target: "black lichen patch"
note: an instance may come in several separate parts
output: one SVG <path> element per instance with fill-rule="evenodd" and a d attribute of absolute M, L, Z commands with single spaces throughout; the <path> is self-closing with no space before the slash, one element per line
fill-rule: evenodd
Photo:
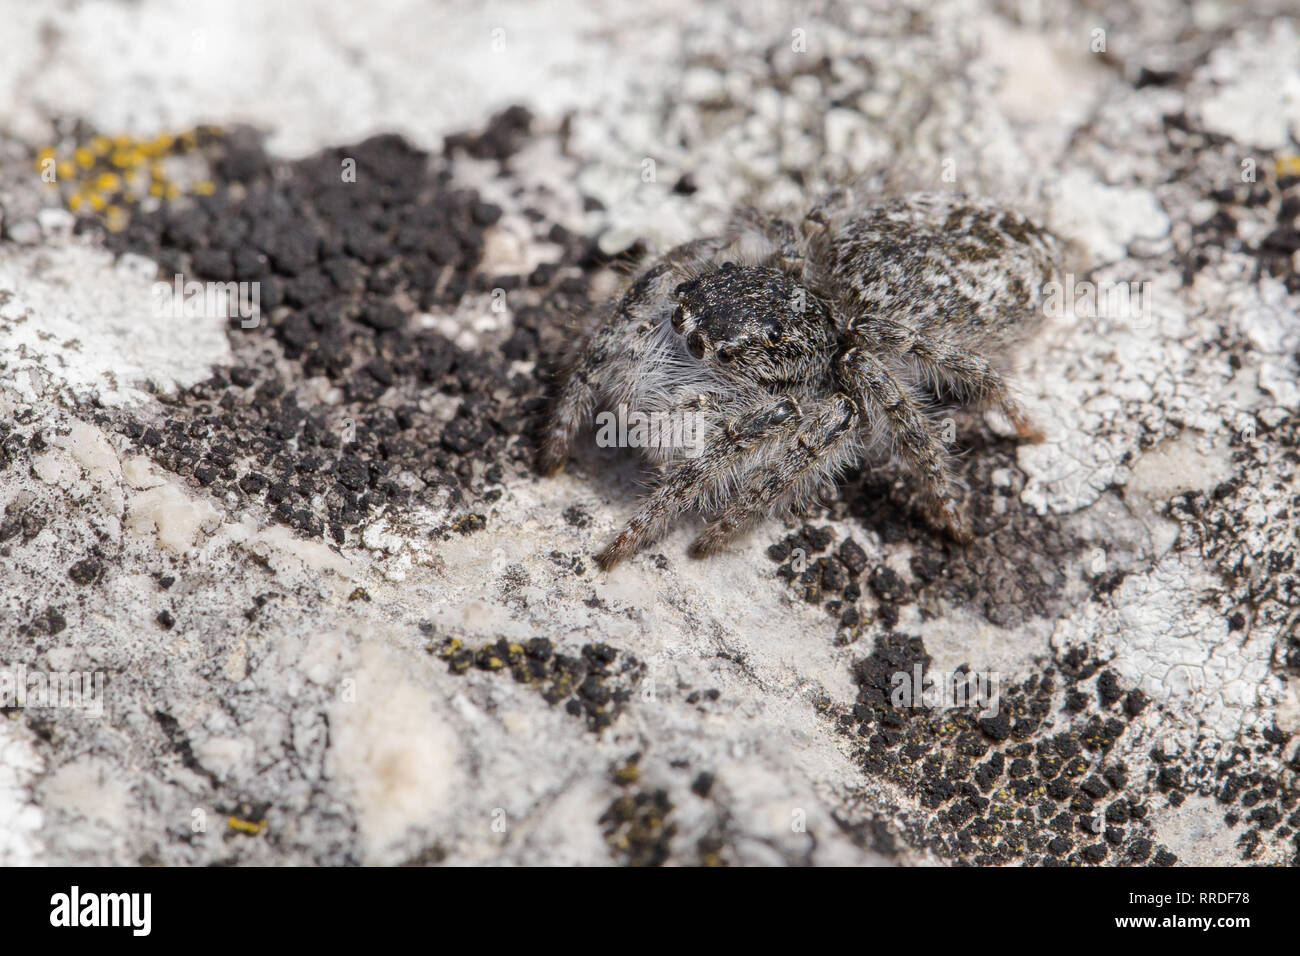
<path fill-rule="evenodd" d="M 1216 569 L 1226 588 L 1217 605 L 1228 620 L 1230 631 L 1241 632 L 1243 641 L 1258 627 L 1294 636 L 1294 624 L 1300 612 L 1300 573 L 1297 568 L 1298 551 L 1295 530 L 1300 524 L 1300 416 L 1289 415 L 1270 426 L 1253 415 L 1228 424 L 1237 429 L 1231 434 L 1233 477 L 1217 486 L 1211 493 L 1189 492 L 1168 501 L 1167 514 L 1179 523 L 1180 535 L 1176 548 L 1200 553 Z M 1271 518 L 1261 526 L 1250 514 L 1262 508 Z M 1284 661 L 1285 651 L 1274 656 Z"/>
<path fill-rule="evenodd" d="M 62 611 L 54 606 L 47 606 L 41 610 L 28 622 L 16 628 L 19 637 L 40 637 L 57 635 L 67 628 L 67 621 Z"/>
<path fill-rule="evenodd" d="M 437 865 L 443 863 L 447 857 L 447 850 L 441 845 L 436 843 L 424 848 L 419 852 L 401 863 L 402 867 L 421 867 Z"/>
<path fill-rule="evenodd" d="M 635 656 L 600 643 L 585 644 L 577 656 L 558 652 L 548 638 L 538 637 L 523 643 L 510 642 L 504 639 L 476 648 L 469 648 L 458 638 L 447 638 L 439 645 L 429 644 L 428 648 L 447 661 L 449 671 L 456 674 L 466 673 L 472 668 L 485 671 L 509 671 L 515 681 L 532 687 L 551 705 L 563 704 L 566 713 L 583 718 L 589 730 L 598 732 L 613 724 L 625 706 L 644 673 L 645 667 Z"/>
<path fill-rule="evenodd" d="M 554 549 L 548 556 L 549 560 L 558 568 L 579 577 L 585 574 L 587 569 L 580 553 L 568 554 Z"/>
<path fill-rule="evenodd" d="M 566 509 L 562 514 L 567 524 L 575 528 L 582 528 L 588 526 L 591 520 L 590 515 L 578 506 L 574 505 Z"/>
<path fill-rule="evenodd" d="M 215 787 L 219 787 L 220 783 L 214 774 L 201 764 L 194 753 L 191 742 L 176 718 L 170 714 L 156 709 L 152 715 L 162 731 L 169 749 L 177 754 L 185 768 L 205 778 Z"/>
<path fill-rule="evenodd" d="M 857 702 L 846 711 L 827 705 L 825 711 L 840 732 L 856 743 L 852 758 L 865 774 L 896 784 L 920 805 L 921 815 L 901 810 L 892 821 L 875 820 L 872 825 L 840 821 L 855 838 L 878 845 L 882 825 L 910 844 L 958 864 L 1076 865 L 1109 862 L 1125 865 L 1151 862 L 1154 842 L 1147 816 L 1155 790 L 1147 780 L 1136 780 L 1112 754 L 1133 716 L 1124 707 L 1125 695 L 1112 693 L 1113 677 L 1077 651 L 1014 686 L 998 687 L 995 707 L 987 696 L 974 696 L 969 672 L 947 675 L 948 692 L 940 701 L 930 697 L 944 678 L 931 672 L 931 661 L 920 638 L 890 632 L 878 638 L 873 653 L 855 663 L 853 674 L 859 690 Z M 1090 704 L 1075 714 L 1061 706 L 1065 693 L 1091 685 Z"/>
<path fill-rule="evenodd" d="M 851 522 L 886 546 L 909 543 L 913 551 L 907 578 L 885 564 L 871 565 L 863 548 L 851 535 L 836 543 L 830 527 L 807 524 L 767 548 L 767 556 L 780 565 L 776 572 L 805 602 L 821 605 L 838 620 L 837 643 L 854 643 L 873 622 L 891 630 L 899 621 L 899 607 L 916 602 L 930 608 L 937 600 L 978 610 L 995 625 L 1010 628 L 1033 616 L 1050 617 L 1059 610 L 1069 568 L 1075 564 L 1083 545 L 1052 516 L 1037 515 L 1019 501 L 1025 478 L 1016 465 L 1013 442 L 996 438 L 977 426 L 964 438 L 969 452 L 956 460 L 970 492 L 965 503 L 976 539 L 967 547 L 952 542 L 924 522 L 913 499 L 916 483 L 892 466 L 867 463 L 849 473 L 825 506 L 828 516 Z"/>
<path fill-rule="evenodd" d="M 672 839 L 678 827 L 669 818 L 674 808 L 666 790 L 661 789 L 643 789 L 618 796 L 598 819 L 609 847 L 627 867 L 661 866 L 670 856 Z M 612 779 L 620 786 L 631 787 L 640 781 L 639 753 L 611 772 Z M 721 861 L 720 846 L 711 851 L 710 859 Z M 705 850 L 701 847 L 701 856 L 705 857 Z"/>
<path fill-rule="evenodd" d="M 1013 627 L 1033 617 L 1051 617 L 1059 611 L 1070 568 L 1076 561 L 1083 545 L 1051 515 L 1038 515 L 1020 501 L 1026 478 L 1015 462 L 1016 442 L 995 437 L 976 421 L 959 432 L 964 453 L 954 462 L 969 492 L 962 503 L 970 518 L 974 539 L 970 545 L 959 545 L 937 533 L 919 518 L 913 497 L 916 483 L 888 468 L 866 468 L 843 484 L 832 514 L 848 514 L 887 545 L 909 542 L 914 551 L 910 567 L 917 582 L 915 599 L 927 605 L 937 599 L 977 611 L 998 627 Z"/>
<path fill-rule="evenodd" d="M 1300 618 L 1300 582 L 1296 529 L 1300 524 L 1300 416 L 1290 415 L 1269 424 L 1253 416 L 1231 423 L 1236 430 L 1231 434 L 1233 475 L 1209 493 L 1191 492 L 1170 499 L 1165 512 L 1181 526 L 1176 549 L 1193 551 L 1217 571 L 1222 588 L 1207 597 L 1228 622 L 1229 639 L 1244 644 L 1262 634 L 1276 635 L 1271 661 L 1274 670 L 1287 679 L 1295 679 L 1300 660 L 1296 647 L 1296 623 Z M 1300 796 L 1296 776 L 1300 771 L 1300 756 L 1290 750 L 1290 736 L 1272 726 L 1248 746 L 1236 745 L 1177 764 L 1154 752 L 1152 757 L 1162 761 L 1159 780 L 1174 795 L 1193 792 L 1213 797 L 1226 806 L 1235 826 L 1245 827 L 1240 849 L 1247 860 L 1259 855 L 1265 843 L 1282 840 L 1294 847 L 1294 859 L 1300 863 L 1300 814 L 1295 813 Z M 1270 519 L 1261 526 L 1254 514 L 1267 513 Z"/>
<path fill-rule="evenodd" d="M 532 114 L 523 106 L 512 106 L 491 118 L 482 131 L 453 134 L 445 138 L 445 150 L 449 154 L 462 150 L 476 159 L 492 159 L 505 164 L 519 151 L 528 140 L 533 120 Z"/>
<path fill-rule="evenodd" d="M 386 508 L 420 502 L 459 505 L 499 497 L 506 474 L 525 474 L 531 455 L 533 417 L 544 405 L 552 342 L 587 307 L 587 274 L 605 264 L 589 242 L 545 221 L 536 224 L 562 252 L 549 277 L 493 276 L 483 271 L 486 239 L 503 210 L 454 182 L 451 159 L 414 148 L 398 136 L 384 135 L 289 163 L 268 157 L 255 133 L 239 129 L 198 140 L 195 157 L 208 163 L 212 190 L 134 212 L 122 228 L 104 235 L 110 250 L 148 255 L 160 263 L 160 279 L 244 284 L 231 305 L 258 300 L 260 316 L 236 315 L 228 323 L 235 364 L 166 402 L 166 419 L 154 422 L 99 412 L 100 424 L 128 435 L 147 456 L 223 500 L 261 504 L 277 519 L 304 534 L 346 541 L 347 530 Z M 467 297 L 499 289 L 506 295 L 514 325 L 498 348 L 465 349 L 411 319 L 418 311 L 453 311 Z M 527 114 L 514 109 L 491 121 L 485 133 L 450 139 L 448 148 L 506 161 L 529 133 Z M 513 371 L 515 361 L 535 363 L 531 375 Z M 323 384 L 341 400 L 322 401 Z"/>
<path fill-rule="evenodd" d="M 1204 188 L 1204 197 L 1217 207 L 1214 212 L 1193 226 L 1188 237 L 1177 242 L 1176 253 L 1184 284 L 1190 285 L 1200 271 L 1223 260 L 1228 254 L 1245 253 L 1257 259 L 1256 275 L 1279 278 L 1291 293 L 1300 292 L 1300 271 L 1295 270 L 1295 253 L 1300 250 L 1300 156 L 1255 151 L 1243 162 L 1238 144 L 1205 130 L 1183 112 L 1163 118 L 1167 143 L 1160 158 L 1160 166 L 1168 171 L 1168 183 L 1189 182 Z M 1223 170 L 1230 170 L 1234 174 L 1224 178 Z M 1243 236 L 1259 236 L 1249 243 Z"/>
<path fill-rule="evenodd" d="M 1288 842 L 1293 849 L 1291 864 L 1300 863 L 1300 785 L 1296 782 L 1300 767 L 1300 757 L 1293 756 L 1288 764 L 1282 757 L 1291 736 L 1273 727 L 1266 730 L 1252 747 L 1233 746 L 1209 764 L 1176 762 L 1157 748 L 1150 755 L 1156 767 L 1155 785 L 1175 806 L 1180 805 L 1189 793 L 1211 796 L 1225 809 L 1224 822 L 1228 827 L 1243 829 L 1236 843 L 1244 861 L 1259 857 L 1267 843 Z"/>
<path fill-rule="evenodd" d="M 86 586 L 97 584 L 103 579 L 106 570 L 104 562 L 95 557 L 88 557 L 72 565 L 68 571 L 68 575 L 77 585 Z"/>
<path fill-rule="evenodd" d="M 829 527 L 805 526 L 768 547 L 766 553 L 770 559 L 780 563 L 775 575 L 787 581 L 801 598 L 810 604 L 823 604 L 829 614 L 839 621 L 840 643 L 851 643 L 859 637 L 864 619 L 859 600 L 862 596 L 864 572 L 868 566 L 866 554 L 851 537 L 845 539 L 833 550 L 834 534 Z M 880 616 L 889 618 L 889 608 L 882 608 Z"/>

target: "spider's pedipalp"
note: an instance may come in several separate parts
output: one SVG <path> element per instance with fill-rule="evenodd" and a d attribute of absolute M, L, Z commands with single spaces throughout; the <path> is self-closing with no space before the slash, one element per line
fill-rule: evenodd
<path fill-rule="evenodd" d="M 596 556 L 597 563 L 606 570 L 663 536 L 671 519 L 682 511 L 731 500 L 744 473 L 765 455 L 797 432 L 802 419 L 798 404 L 788 397 L 774 397 L 758 408 L 742 414 L 710 435 L 703 453 L 697 457 L 684 459 L 670 469 L 658 486 L 646 499 L 615 540 Z"/>
<path fill-rule="evenodd" d="M 714 554 L 758 519 L 778 512 L 794 500 L 805 504 L 820 487 L 836 479 L 844 466 L 856 456 L 859 415 L 853 402 L 844 394 L 837 394 L 803 412 L 793 428 L 787 432 L 783 446 L 771 449 L 754 463 L 748 474 L 718 515 L 692 543 L 690 556 L 698 558 Z"/>

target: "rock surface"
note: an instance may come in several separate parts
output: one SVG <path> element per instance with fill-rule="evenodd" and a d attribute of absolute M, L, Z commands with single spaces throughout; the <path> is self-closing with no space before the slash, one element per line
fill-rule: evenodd
<path fill-rule="evenodd" d="M 5 17 L 0 95 L 0 676 L 91 675 L 87 701 L 0 700 L 0 863 L 1108 864 L 1296 863 L 1300 591 L 1295 574 L 1300 426 L 1300 30 L 1283 5 L 830 3 L 797 18 L 779 3 L 504 4 L 471 14 L 449 4 L 380 4 L 359 22 L 344 3 L 316 2 L 311 16 L 254 3 L 22 5 Z M 538 479 L 529 467 L 546 381 L 575 331 L 645 253 L 716 229 L 738 203 L 795 208 L 844 181 L 860 196 L 915 189 L 959 190 L 1019 204 L 1068 242 L 1074 300 L 1019 354 L 1017 385 L 1048 441 L 1018 446 L 993 416 L 954 419 L 977 542 L 964 550 L 934 536 L 912 511 L 907 480 L 884 463 L 852 474 L 825 504 L 700 563 L 686 557 L 692 522 L 607 576 L 589 558 L 629 515 L 641 484 L 632 453 L 586 447 L 558 479 Z M 174 278 L 259 283 L 259 308 L 230 318 L 156 293 Z M 895 698 L 897 675 L 977 675 L 997 685 L 997 707 Z M 135 169 L 151 148 L 166 171 L 156 199 L 95 209 L 101 165 Z M 58 181 L 41 181 L 49 145 Z"/>

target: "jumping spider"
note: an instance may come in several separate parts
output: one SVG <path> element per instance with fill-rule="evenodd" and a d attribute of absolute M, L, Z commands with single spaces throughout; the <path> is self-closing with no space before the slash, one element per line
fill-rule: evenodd
<path fill-rule="evenodd" d="M 690 549 L 695 558 L 714 553 L 757 519 L 806 504 L 846 468 L 885 442 L 922 485 L 929 521 L 962 542 L 970 541 L 969 524 L 958 509 L 947 447 L 930 409 L 934 400 L 999 407 L 1024 440 L 1042 440 L 1017 403 L 992 359 L 1035 324 L 1042 287 L 1054 272 L 1055 241 L 1045 230 L 1013 211 L 980 201 L 938 194 L 915 194 L 862 210 L 838 192 L 810 211 L 798 225 L 744 210 L 726 234 L 678 246 L 641 273 L 578 346 L 553 406 L 539 456 L 539 469 L 549 475 L 564 467 L 576 434 L 597 406 L 619 405 L 642 414 L 701 415 L 705 425 L 703 450 L 667 444 L 645 449 L 662 474 L 626 527 L 595 559 L 606 570 L 661 537 L 677 513 L 690 509 L 714 514 Z"/>

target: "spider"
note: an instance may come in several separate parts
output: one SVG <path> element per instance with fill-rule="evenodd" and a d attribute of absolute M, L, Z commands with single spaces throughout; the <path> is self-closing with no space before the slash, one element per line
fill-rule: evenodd
<path fill-rule="evenodd" d="M 958 507 L 950 454 L 932 409 L 936 403 L 998 407 L 1024 440 L 1043 440 L 1012 395 L 996 361 L 1011 343 L 1038 324 L 1043 285 L 1055 274 L 1056 240 L 1021 214 L 988 202 L 941 194 L 913 194 L 861 209 L 842 190 L 827 197 L 796 223 L 743 209 L 723 235 L 679 245 L 641 272 L 576 347 L 551 408 L 538 459 L 539 471 L 552 475 L 564 467 L 577 433 L 599 405 L 662 415 L 696 415 L 704 424 L 702 448 L 662 442 L 644 450 L 660 470 L 657 482 L 618 536 L 595 557 L 605 571 L 660 538 L 682 511 L 699 511 L 712 516 L 689 550 L 693 557 L 712 555 L 760 519 L 806 505 L 851 465 L 886 446 L 920 483 L 927 521 L 963 544 L 971 541 L 970 525 Z"/>

